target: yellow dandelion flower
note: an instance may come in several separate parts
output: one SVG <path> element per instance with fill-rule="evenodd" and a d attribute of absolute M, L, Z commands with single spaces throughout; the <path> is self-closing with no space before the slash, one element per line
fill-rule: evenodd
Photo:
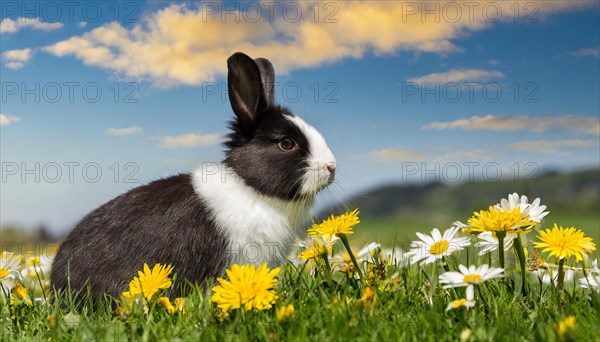
<path fill-rule="evenodd" d="M 127 291 L 122 293 L 119 303 L 119 305 L 116 310 L 117 315 L 123 317 L 129 313 L 130 312 L 133 305 L 134 300 L 133 299 L 133 295 L 129 292 Z"/>
<path fill-rule="evenodd" d="M 27 266 L 32 267 L 38 266 L 41 262 L 40 258 L 37 256 L 33 256 L 35 257 L 28 258 L 26 264 Z"/>
<path fill-rule="evenodd" d="M 306 232 L 312 236 L 323 236 L 326 241 L 330 241 L 336 236 L 353 234 L 353 227 L 360 223 L 358 215 L 360 210 L 356 209 L 351 212 L 348 212 L 339 216 L 332 216 L 319 224 L 313 224 L 311 228 Z"/>
<path fill-rule="evenodd" d="M 18 282 L 16 282 L 14 287 L 12 290 L 12 294 L 14 302 L 19 303 L 23 302 L 27 304 L 28 306 L 32 306 L 32 302 L 29 296 L 28 291 L 25 287 L 24 287 Z"/>
<path fill-rule="evenodd" d="M 355 268 L 348 253 L 343 253 L 343 261 L 340 268 L 342 272 L 347 274 L 348 277 L 350 277 L 354 274 L 355 270 Z"/>
<path fill-rule="evenodd" d="M 589 253 L 596 249 L 596 245 L 592 242 L 592 238 L 585 236 L 584 232 L 573 227 L 567 228 L 559 227 L 555 223 L 553 229 L 547 229 L 539 233 L 538 238 L 542 241 L 535 244 L 535 248 L 543 248 L 543 252 L 550 252 L 549 256 L 554 256 L 558 259 L 569 258 L 575 255 L 576 261 L 582 261 L 582 255 Z"/>
<path fill-rule="evenodd" d="M 167 289 L 171 287 L 172 283 L 169 277 L 173 270 L 172 265 L 167 265 L 155 264 L 152 270 L 145 263 L 143 271 L 138 271 L 138 275 L 129 283 L 129 291 L 131 295 L 142 294 L 149 301 L 160 289 Z"/>
<path fill-rule="evenodd" d="M 464 232 L 475 233 L 479 233 L 489 231 L 493 232 L 520 233 L 530 230 L 537 224 L 528 216 L 523 217 L 519 208 L 515 208 L 511 210 L 503 210 L 490 206 L 488 210 L 482 210 L 474 213 L 472 217 L 468 221 L 469 226 L 463 229 Z"/>
<path fill-rule="evenodd" d="M 185 314 L 185 305 L 186 301 L 185 298 L 179 297 L 178 296 L 175 300 L 175 306 L 177 309 L 179 311 Z"/>
<path fill-rule="evenodd" d="M 357 304 L 362 305 L 363 305 L 367 308 L 371 306 L 373 302 L 375 297 L 375 293 L 372 289 L 371 287 L 366 287 L 361 297 L 357 302 Z"/>
<path fill-rule="evenodd" d="M 575 316 L 570 316 L 560 322 L 552 324 L 554 330 L 558 336 L 560 341 L 573 340 L 573 333 L 575 329 Z"/>
<path fill-rule="evenodd" d="M 123 318 L 128 314 L 128 310 L 123 306 L 121 306 L 121 305 L 117 307 L 116 312 L 117 316 Z"/>
<path fill-rule="evenodd" d="M 164 306 L 170 314 L 174 314 L 177 310 L 177 309 L 171 302 L 168 297 L 160 297 L 158 300 L 158 302 Z"/>
<path fill-rule="evenodd" d="M 314 241 L 312 245 L 299 254 L 298 253 L 298 258 L 305 260 L 309 260 L 318 258 L 327 254 L 327 250 L 324 245 L 320 244 L 318 241 Z"/>
<path fill-rule="evenodd" d="M 281 269 L 277 268 L 269 270 L 266 263 L 257 268 L 255 265 L 245 265 L 241 266 L 236 264 L 232 265 L 230 269 L 225 270 L 229 280 L 218 278 L 219 286 L 214 287 L 212 290 L 214 294 L 211 299 L 221 310 L 225 312 L 231 309 L 238 309 L 243 306 L 247 310 L 255 309 L 262 310 L 269 309 L 278 297 L 273 289 L 277 282 L 276 278 Z"/>
<path fill-rule="evenodd" d="M 159 303 L 165 307 L 170 314 L 173 314 L 177 312 L 184 312 L 185 299 L 180 297 L 176 298 L 173 305 L 168 297 L 160 297 L 158 300 Z"/>
<path fill-rule="evenodd" d="M 293 304 L 289 304 L 289 305 L 278 308 L 276 312 L 276 316 L 277 320 L 281 322 L 284 321 L 288 321 L 292 319 L 293 318 L 295 314 L 295 310 Z"/>
<path fill-rule="evenodd" d="M 124 317 L 134 311 L 136 307 L 143 308 L 143 312 L 147 313 L 149 309 L 144 300 L 144 298 L 141 293 L 134 294 L 128 291 L 129 292 L 123 292 L 120 299 L 119 304 L 116 311 L 119 316 Z"/>
<path fill-rule="evenodd" d="M 51 327 L 55 327 L 56 325 L 56 318 L 54 316 L 50 315 L 48 315 L 47 318 L 48 325 Z"/>

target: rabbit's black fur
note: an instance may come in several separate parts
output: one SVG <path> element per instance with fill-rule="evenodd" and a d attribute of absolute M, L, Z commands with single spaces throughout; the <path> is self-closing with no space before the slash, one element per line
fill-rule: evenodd
<path fill-rule="evenodd" d="M 66 289 L 70 278 L 70 287 L 76 290 L 84 289 L 88 280 L 94 297 L 101 298 L 106 293 L 118 298 L 119 294 L 126 289 L 127 284 L 147 262 L 151 268 L 155 263 L 172 264 L 180 279 L 202 280 L 219 275 L 227 264 L 228 260 L 222 256 L 227 254 L 226 236 L 217 229 L 205 205 L 193 189 L 190 175 L 182 174 L 152 182 L 123 194 L 103 205 L 86 216 L 75 228 L 62 244 L 53 264 L 51 277 L 52 283 L 57 288 Z"/>

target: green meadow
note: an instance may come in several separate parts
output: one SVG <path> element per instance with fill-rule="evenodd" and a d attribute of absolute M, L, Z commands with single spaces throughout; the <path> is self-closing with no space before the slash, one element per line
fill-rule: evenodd
<path fill-rule="evenodd" d="M 187 296 L 184 311 L 171 314 L 158 304 L 150 305 L 146 314 L 143 310 L 122 318 L 109 303 L 74 303 L 68 295 L 53 295 L 50 304 L 36 303 L 31 307 L 24 305 L 16 306 L 4 301 L 0 306 L 3 341 L 52 340 L 60 341 L 109 340 L 123 341 L 130 340 L 150 341 L 167 340 L 192 341 L 303 341 L 307 340 L 332 341 L 345 340 L 382 341 L 594 341 L 599 339 L 600 296 L 589 291 L 567 289 L 564 300 L 560 300 L 552 286 L 533 286 L 528 297 L 523 297 L 519 291 L 512 290 L 498 280 L 481 287 L 476 296 L 476 306 L 469 309 L 461 308 L 445 312 L 448 302 L 455 296 L 461 296 L 462 288 L 452 292 L 429 282 L 426 273 L 414 268 L 386 267 L 383 278 L 370 282 L 374 296 L 365 298 L 366 282 L 357 289 L 343 278 L 334 279 L 331 286 L 320 274 L 312 275 L 289 264 L 283 270 L 275 290 L 280 297 L 270 310 L 232 311 L 227 318 L 221 320 L 218 310 L 209 300 L 210 292 L 195 285 L 191 295 Z M 570 316 L 575 317 L 575 326 L 565 335 L 559 335 L 556 325 Z M 278 307 L 291 304 L 295 307 L 294 316 L 282 321 L 278 320 L 276 313 Z"/>

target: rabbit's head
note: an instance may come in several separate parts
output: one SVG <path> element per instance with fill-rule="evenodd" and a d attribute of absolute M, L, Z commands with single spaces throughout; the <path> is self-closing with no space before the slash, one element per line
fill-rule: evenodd
<path fill-rule="evenodd" d="M 287 200 L 299 200 L 313 197 L 317 192 L 330 184 L 334 179 L 336 167 L 336 160 L 321 134 L 299 117 L 295 116 L 286 108 L 274 103 L 274 70 L 272 64 L 265 58 L 252 59 L 243 53 L 237 53 L 228 58 L 228 85 L 230 102 L 236 117 L 230 124 L 231 131 L 225 143 L 226 149 L 225 164 L 234 170 L 248 185 L 263 194 Z"/>

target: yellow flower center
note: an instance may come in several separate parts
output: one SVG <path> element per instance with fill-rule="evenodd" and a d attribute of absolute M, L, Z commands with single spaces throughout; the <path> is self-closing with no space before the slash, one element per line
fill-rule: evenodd
<path fill-rule="evenodd" d="M 452 306 L 453 308 L 457 308 L 461 307 L 465 305 L 467 301 L 466 299 L 458 299 L 453 301 L 452 302 Z"/>
<path fill-rule="evenodd" d="M 469 274 L 464 277 L 463 282 L 467 284 L 477 284 L 481 282 L 483 278 L 482 277 L 481 275 L 477 274 Z"/>
<path fill-rule="evenodd" d="M 4 269 L 0 269 L 0 279 L 7 277 L 10 273 L 8 270 Z"/>
<path fill-rule="evenodd" d="M 443 253 L 447 251 L 449 246 L 449 242 L 445 240 L 441 240 L 441 241 L 434 243 L 429 250 L 431 254 L 438 255 Z"/>
<path fill-rule="evenodd" d="M 27 265 L 30 266 L 36 266 L 40 264 L 40 262 L 41 262 L 39 257 L 33 257 L 27 261 Z"/>

